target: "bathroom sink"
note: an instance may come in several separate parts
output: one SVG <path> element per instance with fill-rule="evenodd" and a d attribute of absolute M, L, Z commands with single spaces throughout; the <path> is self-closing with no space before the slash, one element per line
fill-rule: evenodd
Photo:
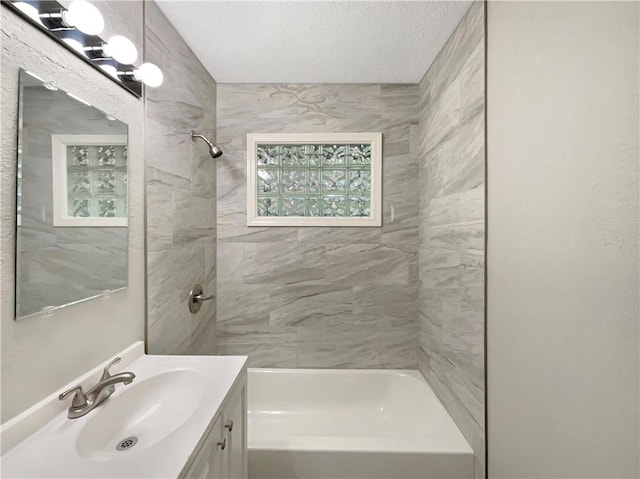
<path fill-rule="evenodd" d="M 112 397 L 93 411 L 77 437 L 76 446 L 78 453 L 85 458 L 98 461 L 108 461 L 126 454 L 134 454 L 152 446 L 170 435 L 190 418 L 203 401 L 203 388 L 197 374 L 188 370 L 174 370 L 159 374 L 150 378 L 123 388 L 119 395 Z"/>
<path fill-rule="evenodd" d="M 136 376 L 130 385 L 118 384 L 114 393 L 86 415 L 73 419 L 66 417 L 70 399 L 64 403 L 58 400 L 57 393 L 46 399 L 40 409 L 26 415 L 23 421 L 31 422 L 51 410 L 50 418 L 23 441 L 13 441 L 16 445 L 1 456 L 3 477 L 26 478 L 43 478 L 58 477 L 73 478 L 104 477 L 124 479 L 143 479 L 179 477 L 198 451 L 200 441 L 211 426 L 227 394 L 246 366 L 246 357 L 222 356 L 160 356 L 144 355 L 141 345 L 136 358 L 120 365 L 120 371 L 132 371 Z M 87 387 L 96 384 L 103 367 L 98 367 L 89 373 L 91 379 L 85 381 Z M 23 425 L 8 425 L 19 429 Z M 69 385 L 84 381 L 79 379 Z"/>

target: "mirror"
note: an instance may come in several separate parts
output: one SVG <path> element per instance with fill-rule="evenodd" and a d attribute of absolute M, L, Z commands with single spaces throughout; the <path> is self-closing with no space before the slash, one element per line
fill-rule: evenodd
<path fill-rule="evenodd" d="M 126 287 L 128 276 L 127 177 L 128 126 L 113 116 L 97 109 L 81 99 L 56 87 L 55 83 L 21 70 L 20 85 L 18 139 L 16 274 L 16 320 L 40 313 L 48 313 L 58 308 L 113 292 Z"/>

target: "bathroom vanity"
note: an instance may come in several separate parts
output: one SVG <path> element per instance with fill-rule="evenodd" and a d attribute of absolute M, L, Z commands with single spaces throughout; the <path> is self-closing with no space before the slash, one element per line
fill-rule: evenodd
<path fill-rule="evenodd" d="M 120 354 L 122 360 L 117 369 L 135 374 L 134 382 L 126 386 L 119 384 L 112 396 L 86 415 L 75 419 L 68 419 L 68 408 L 71 404 L 71 398 L 59 402 L 57 392 L 5 424 L 2 429 L 3 454 L 1 458 L 4 477 L 74 477 L 228 479 L 247 478 L 246 401 L 246 356 L 156 356 L 143 354 L 143 343 L 137 343 Z M 99 366 L 69 385 L 89 388 L 97 382 L 103 369 Z"/>
<path fill-rule="evenodd" d="M 187 465 L 185 473 L 180 476 L 186 479 L 218 478 L 230 479 L 247 478 L 247 405 L 246 370 L 242 379 L 228 394 L 224 404 L 211 427 L 204 436 L 202 444 L 192 461 Z"/>

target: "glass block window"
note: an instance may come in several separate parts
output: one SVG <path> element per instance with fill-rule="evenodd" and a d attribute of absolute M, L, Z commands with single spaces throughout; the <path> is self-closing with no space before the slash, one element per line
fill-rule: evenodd
<path fill-rule="evenodd" d="M 126 136 L 100 135 L 52 135 L 54 176 L 54 226 L 127 226 L 127 171 L 128 149 Z"/>
<path fill-rule="evenodd" d="M 381 222 L 380 194 L 381 178 L 381 133 L 341 133 L 334 134 L 248 134 L 248 226 L 291 226 L 379 226 Z"/>

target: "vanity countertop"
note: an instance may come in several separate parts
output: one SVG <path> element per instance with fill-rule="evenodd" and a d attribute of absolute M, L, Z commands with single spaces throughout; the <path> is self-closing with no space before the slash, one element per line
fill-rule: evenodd
<path fill-rule="evenodd" d="M 137 376 L 130 386 L 117 385 L 115 393 L 106 401 L 84 417 L 68 420 L 66 410 L 59 412 L 42 427 L 0 457 L 3 477 L 49 477 L 176 478 L 191 460 L 207 430 L 219 412 L 228 393 L 246 372 L 246 356 L 166 356 L 142 355 L 125 367 Z M 120 435 L 135 437 L 138 442 L 129 449 L 118 451 L 115 446 L 120 443 Z"/>

